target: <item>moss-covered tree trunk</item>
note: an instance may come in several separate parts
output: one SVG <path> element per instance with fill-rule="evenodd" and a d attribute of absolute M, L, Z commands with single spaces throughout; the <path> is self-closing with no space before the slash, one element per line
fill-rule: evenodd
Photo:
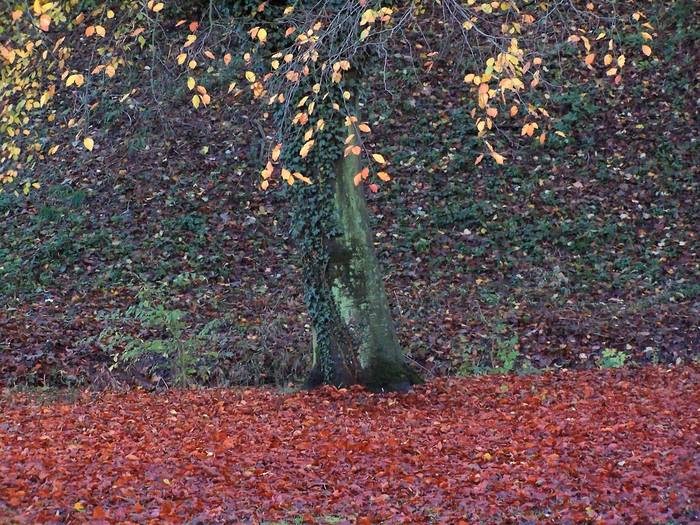
<path fill-rule="evenodd" d="M 342 320 L 349 332 L 356 350 L 358 370 L 357 375 L 361 383 L 376 389 L 404 389 L 416 381 L 417 377 L 406 364 L 404 355 L 397 338 L 396 329 L 386 294 L 381 268 L 375 254 L 367 206 L 362 190 L 354 185 L 354 178 L 360 169 L 358 156 L 351 155 L 338 160 L 334 167 L 335 176 L 333 182 L 335 212 L 339 226 L 339 235 L 335 238 L 331 248 L 329 263 L 329 274 L 333 296 Z"/>
<path fill-rule="evenodd" d="M 319 155 L 320 159 L 327 158 L 330 165 L 317 170 L 316 179 L 311 187 L 299 188 L 297 210 L 303 223 L 302 250 L 304 264 L 305 296 L 313 327 L 313 369 L 309 379 L 310 386 L 325 383 L 340 385 L 360 383 L 376 390 L 404 390 L 420 379 L 406 364 L 403 352 L 399 344 L 385 290 L 381 269 L 375 255 L 366 202 L 362 190 L 354 185 L 354 176 L 359 170 L 358 156 L 342 157 L 342 150 L 331 146 L 327 150 L 336 152 L 333 157 Z"/>

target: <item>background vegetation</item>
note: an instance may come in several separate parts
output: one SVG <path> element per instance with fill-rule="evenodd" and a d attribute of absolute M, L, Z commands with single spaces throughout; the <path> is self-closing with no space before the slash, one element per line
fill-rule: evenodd
<path fill-rule="evenodd" d="M 656 32 L 654 56 L 637 60 L 628 80 L 620 85 L 587 76 L 572 59 L 559 72 L 567 88 L 551 93 L 548 103 L 559 114 L 555 127 L 566 136 L 551 135 L 545 146 L 513 138 L 507 166 L 473 165 L 478 143 L 463 100 L 453 98 L 455 79 L 449 64 L 436 62 L 430 84 L 412 67 L 389 68 L 388 92 L 378 70 L 369 115 L 375 141 L 392 157 L 394 181 L 367 195 L 372 209 L 378 254 L 386 270 L 388 290 L 403 343 L 413 363 L 429 374 L 534 371 L 550 367 L 593 367 L 646 362 L 686 362 L 697 358 L 700 339 L 700 270 L 698 218 L 700 214 L 698 89 L 700 27 L 692 0 L 644 3 Z M 110 91 L 99 92 L 99 147 L 91 155 L 59 154 L 41 168 L 42 188 L 29 193 L 6 191 L 0 195 L 0 380 L 10 384 L 73 384 L 127 382 L 146 384 L 221 384 L 280 383 L 304 375 L 310 336 L 303 306 L 299 265 L 290 242 L 290 223 L 282 194 L 257 190 L 261 138 L 244 103 L 231 96 L 217 112 L 194 112 L 182 82 L 174 82 L 166 66 L 158 68 L 159 103 L 135 93 L 128 104 L 118 104 L 118 96 L 134 88 L 141 76 L 125 67 Z M 209 89 L 229 83 L 225 70 L 205 78 Z"/>

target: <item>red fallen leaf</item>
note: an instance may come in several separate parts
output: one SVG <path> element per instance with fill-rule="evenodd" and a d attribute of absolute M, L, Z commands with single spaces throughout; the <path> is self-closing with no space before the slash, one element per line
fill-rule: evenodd
<path fill-rule="evenodd" d="M 162 517 L 166 517 L 171 515 L 173 511 L 173 505 L 171 501 L 164 501 L 160 506 L 160 516 Z"/>
<path fill-rule="evenodd" d="M 359 517 L 356 522 L 356 525 L 373 525 L 369 517 L 363 516 L 364 517 Z"/>
<path fill-rule="evenodd" d="M 104 509 L 100 506 L 98 506 L 93 509 L 92 516 L 93 519 L 100 520 L 106 519 L 106 513 Z"/>
<path fill-rule="evenodd" d="M 556 464 L 559 460 L 560 456 L 556 453 L 552 453 L 548 455 L 547 454 L 546 459 L 548 464 L 551 465 Z"/>

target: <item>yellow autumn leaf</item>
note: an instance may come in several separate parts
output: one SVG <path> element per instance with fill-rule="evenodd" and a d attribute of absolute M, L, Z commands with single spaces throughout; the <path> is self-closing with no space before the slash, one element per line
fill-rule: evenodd
<path fill-rule="evenodd" d="M 379 171 L 377 174 L 378 178 L 380 178 L 382 181 L 387 182 L 391 180 L 391 178 L 387 172 L 383 171 Z"/>
<path fill-rule="evenodd" d="M 194 78 L 193 77 L 189 77 L 187 81 L 187 85 L 189 90 L 193 90 L 195 88 L 196 84 L 196 82 Z"/>
<path fill-rule="evenodd" d="M 256 78 L 256 74 L 251 71 L 246 71 L 245 73 L 245 77 L 250 83 L 255 82 Z"/>
<path fill-rule="evenodd" d="M 626 60 L 625 56 L 624 55 L 620 55 L 617 60 L 617 64 L 620 68 L 624 67 Z"/>
<path fill-rule="evenodd" d="M 109 78 L 113 78 L 115 75 L 116 71 L 113 65 L 109 64 L 110 65 L 107 65 L 105 69 L 105 73 Z"/>
<path fill-rule="evenodd" d="M 177 56 L 177 61 L 178 65 L 183 65 L 187 58 L 187 55 L 184 53 L 182 53 Z"/>
<path fill-rule="evenodd" d="M 491 152 L 491 156 L 493 157 L 497 164 L 501 165 L 505 163 L 504 162 L 505 158 L 501 155 L 498 153 L 494 151 L 495 152 Z"/>
<path fill-rule="evenodd" d="M 165 7 L 163 2 L 158 2 L 160 3 L 156 3 L 152 8 L 153 11 L 157 13 L 161 11 Z"/>
<path fill-rule="evenodd" d="M 314 140 L 309 140 L 304 144 L 300 150 L 299 154 L 301 158 L 306 158 L 306 157 L 313 146 L 315 142 Z"/>
<path fill-rule="evenodd" d="M 71 75 L 74 79 L 74 83 L 77 87 L 81 87 L 84 83 L 85 82 L 84 77 L 82 74 Z M 70 76 L 69 79 L 71 78 Z"/>
<path fill-rule="evenodd" d="M 652 48 L 648 45 L 643 45 L 642 47 L 642 51 L 645 56 L 647 56 L 647 57 L 652 55 Z"/>
<path fill-rule="evenodd" d="M 294 178 L 289 170 L 285 168 L 284 167 L 281 171 L 281 175 L 282 179 L 286 181 L 289 185 L 293 185 L 294 183 Z"/>
<path fill-rule="evenodd" d="M 277 143 L 279 144 L 276 144 L 272 151 L 272 152 L 271 156 L 273 161 L 276 162 L 279 160 L 282 148 L 282 143 Z"/>
<path fill-rule="evenodd" d="M 194 109 L 198 109 L 200 105 L 200 97 L 198 94 L 194 94 L 191 100 L 193 105 L 196 108 Z"/>
<path fill-rule="evenodd" d="M 371 129 L 367 124 L 363 123 L 358 125 L 358 129 L 361 131 L 365 133 L 370 133 L 371 131 Z"/>
<path fill-rule="evenodd" d="M 105 37 L 106 33 L 105 27 L 98 25 L 96 26 L 95 27 L 95 33 L 99 35 L 101 37 Z"/>
<path fill-rule="evenodd" d="M 375 160 L 374 161 L 382 165 L 386 164 L 386 160 L 385 159 L 382 155 L 377 153 L 373 153 L 371 157 Z"/>
<path fill-rule="evenodd" d="M 92 151 L 94 147 L 94 141 L 91 137 L 88 137 L 84 138 L 83 143 L 84 147 L 89 151 Z"/>
<path fill-rule="evenodd" d="M 298 172 L 294 172 L 293 175 L 296 178 L 306 183 L 307 184 L 312 184 L 312 183 L 311 179 Z"/>
<path fill-rule="evenodd" d="M 263 28 L 261 28 L 257 33 L 257 39 L 262 43 L 264 43 L 267 39 L 267 31 Z"/>

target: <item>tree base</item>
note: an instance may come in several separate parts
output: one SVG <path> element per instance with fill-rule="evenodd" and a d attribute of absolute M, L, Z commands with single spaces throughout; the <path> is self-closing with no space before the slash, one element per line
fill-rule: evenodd
<path fill-rule="evenodd" d="M 347 387 L 359 383 L 346 369 L 336 370 L 333 371 L 333 375 L 330 382 L 324 381 L 324 375 L 320 365 L 317 365 L 311 370 L 304 383 L 304 388 L 311 389 L 327 384 L 340 388 Z"/>
<path fill-rule="evenodd" d="M 304 384 L 304 388 L 311 389 L 327 384 L 341 388 L 359 384 L 371 391 L 380 393 L 389 392 L 396 392 L 405 393 L 410 391 L 413 385 L 424 383 L 422 378 L 415 370 L 405 363 L 397 363 L 377 358 L 360 373 L 359 378 L 355 378 L 346 371 L 335 370 L 331 382 L 324 381 L 321 368 L 317 365 L 310 372 Z"/>
<path fill-rule="evenodd" d="M 423 381 L 419 374 L 408 365 L 402 362 L 389 361 L 380 357 L 376 357 L 360 372 L 360 383 L 371 391 L 376 392 L 409 392 L 414 384 L 421 384 Z"/>

